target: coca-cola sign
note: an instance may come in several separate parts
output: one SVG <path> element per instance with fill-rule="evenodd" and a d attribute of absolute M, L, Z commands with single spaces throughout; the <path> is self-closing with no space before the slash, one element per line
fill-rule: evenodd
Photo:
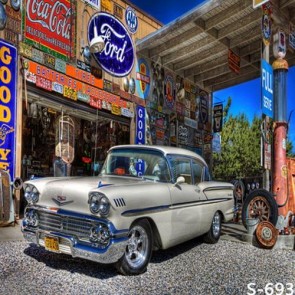
<path fill-rule="evenodd" d="M 75 25 L 76 21 L 75 16 L 75 6 L 74 1 L 64 0 L 25 0 L 26 14 L 24 20 L 24 36 L 27 43 L 39 46 L 44 51 L 52 54 L 60 58 L 67 59 L 70 57 L 74 57 L 75 51 Z"/>
<path fill-rule="evenodd" d="M 127 76 L 131 71 L 133 67 L 135 58 L 134 47 L 132 40 L 128 32 L 122 23 L 117 19 L 111 15 L 106 13 L 98 13 L 93 15 L 88 24 L 88 40 L 89 44 L 94 37 L 94 27 L 96 26 L 98 34 L 103 38 L 105 45 L 103 50 L 99 53 L 95 53 L 94 56 L 97 62 L 105 71 L 114 76 L 121 77 Z"/>

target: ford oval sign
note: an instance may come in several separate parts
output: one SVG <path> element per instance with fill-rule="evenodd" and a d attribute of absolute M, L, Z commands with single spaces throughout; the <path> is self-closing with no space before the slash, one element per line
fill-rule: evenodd
<path fill-rule="evenodd" d="M 88 24 L 88 40 L 89 44 L 94 37 L 94 27 L 96 26 L 99 37 L 100 35 L 103 39 L 105 44 L 103 51 L 99 53 L 94 53 L 93 55 L 98 64 L 102 67 L 105 71 L 114 76 L 121 77 L 127 76 L 131 71 L 133 67 L 135 58 L 134 48 L 132 40 L 128 32 L 120 21 L 111 15 L 107 13 L 98 13 L 93 15 Z"/>

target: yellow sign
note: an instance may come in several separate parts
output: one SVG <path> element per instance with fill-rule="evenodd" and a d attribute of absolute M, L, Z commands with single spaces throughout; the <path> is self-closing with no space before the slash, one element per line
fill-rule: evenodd
<path fill-rule="evenodd" d="M 104 11 L 108 11 L 111 12 L 112 5 L 110 4 L 112 4 L 110 0 L 102 0 L 101 3 L 102 8 L 106 10 Z"/>
<path fill-rule="evenodd" d="M 265 3 L 269 1 L 270 0 L 253 0 L 253 7 L 254 9 L 259 7 L 263 5 Z"/>

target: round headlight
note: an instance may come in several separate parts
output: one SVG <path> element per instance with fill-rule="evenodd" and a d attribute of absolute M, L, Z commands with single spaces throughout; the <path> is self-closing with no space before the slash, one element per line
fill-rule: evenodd
<path fill-rule="evenodd" d="M 24 223 L 29 226 L 33 227 L 37 227 L 39 223 L 39 217 L 36 211 L 34 210 L 30 210 L 26 212 L 24 218 Z"/>
<path fill-rule="evenodd" d="M 104 246 L 108 245 L 110 240 L 110 233 L 108 227 L 104 225 L 100 224 L 96 226 L 93 226 L 90 230 L 90 235 L 89 240 L 93 243 L 98 243 Z"/>
<path fill-rule="evenodd" d="M 91 193 L 89 197 L 89 208 L 91 212 L 91 213 L 95 214 L 99 213 L 102 217 L 104 217 L 108 216 L 110 209 L 110 204 L 108 198 L 103 195 L 99 193 Z"/>
<path fill-rule="evenodd" d="M 35 187 L 31 185 L 27 185 L 25 188 L 24 195 L 25 198 L 29 204 L 33 204 L 37 202 L 38 202 L 39 198 L 39 193 L 36 187 Z"/>

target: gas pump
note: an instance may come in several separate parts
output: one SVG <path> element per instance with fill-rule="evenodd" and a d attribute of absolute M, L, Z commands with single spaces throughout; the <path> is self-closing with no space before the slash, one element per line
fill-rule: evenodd
<path fill-rule="evenodd" d="M 2 226 L 6 226 L 13 223 L 14 224 L 16 219 L 15 218 L 15 211 L 13 193 L 13 189 L 21 189 L 22 187 L 23 181 L 19 178 L 15 178 L 13 182 L 11 182 L 10 174 L 6 171 L 4 170 L 0 170 L 0 227 Z"/>

